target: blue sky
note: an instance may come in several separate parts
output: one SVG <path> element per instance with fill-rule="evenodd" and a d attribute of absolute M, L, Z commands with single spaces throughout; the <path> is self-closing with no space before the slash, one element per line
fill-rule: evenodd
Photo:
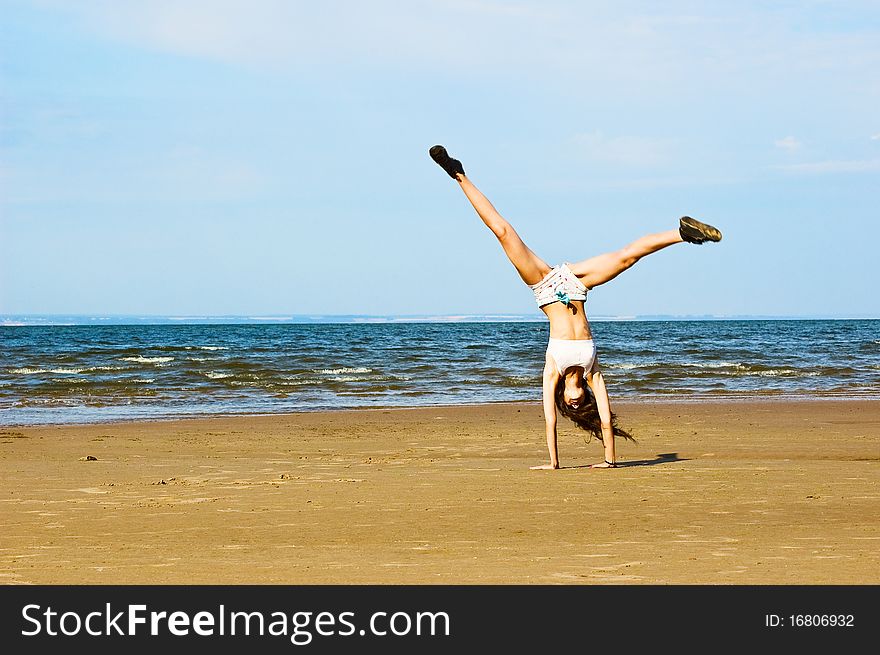
<path fill-rule="evenodd" d="M 457 188 L 426 156 L 430 145 L 444 143 L 537 253 L 552 263 L 577 260 L 619 247 L 638 236 L 674 227 L 682 213 L 700 217 L 721 227 L 726 237 L 719 245 L 678 246 L 656 254 L 590 296 L 593 314 L 742 314 L 880 316 L 876 245 L 880 239 L 880 6 L 875 2 L 494 2 L 486 0 L 335 2 L 188 0 L 0 1 L 0 313 L 245 314 L 473 314 L 533 312 L 534 301 Z"/>

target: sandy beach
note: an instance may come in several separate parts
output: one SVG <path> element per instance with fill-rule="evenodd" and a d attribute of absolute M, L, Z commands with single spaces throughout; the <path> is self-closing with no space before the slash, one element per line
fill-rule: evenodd
<path fill-rule="evenodd" d="M 617 403 L 620 419 L 640 438 L 637 444 L 619 442 L 618 455 L 625 468 L 598 471 L 587 466 L 601 460 L 601 449 L 565 423 L 560 432 L 561 471 L 530 471 L 528 466 L 546 461 L 540 406 L 536 404 L 499 404 L 468 407 L 348 411 L 89 425 L 0 428 L 0 582 L 20 584 L 311 583 L 814 584 L 879 584 L 880 576 L 880 401 L 753 402 L 749 403 Z"/>

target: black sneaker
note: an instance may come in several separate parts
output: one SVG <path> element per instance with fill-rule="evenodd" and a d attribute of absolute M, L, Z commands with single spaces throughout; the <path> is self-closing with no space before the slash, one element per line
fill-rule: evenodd
<path fill-rule="evenodd" d="M 701 222 L 689 216 L 683 216 L 680 220 L 680 224 L 679 233 L 686 242 L 697 244 L 701 244 L 707 241 L 717 242 L 722 239 L 722 234 L 718 229 L 712 226 Z"/>
<path fill-rule="evenodd" d="M 459 160 L 451 158 L 445 148 L 440 145 L 436 145 L 429 149 L 430 157 L 448 173 L 453 179 L 457 180 L 456 174 L 465 174 L 461 163 Z"/>

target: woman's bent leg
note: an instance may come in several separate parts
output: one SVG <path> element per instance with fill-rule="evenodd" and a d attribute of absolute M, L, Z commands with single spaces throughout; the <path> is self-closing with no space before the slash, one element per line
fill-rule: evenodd
<path fill-rule="evenodd" d="M 456 178 L 466 196 L 485 224 L 496 236 L 508 257 L 526 284 L 532 285 L 539 283 L 551 269 L 546 263 L 527 247 L 510 223 L 500 215 L 491 203 L 464 174 L 458 174 Z"/>
<path fill-rule="evenodd" d="M 684 241 L 678 229 L 645 236 L 617 251 L 600 255 L 577 263 L 570 266 L 573 273 L 589 288 L 593 288 L 611 280 L 627 269 L 631 267 L 643 257 L 667 247 Z"/>

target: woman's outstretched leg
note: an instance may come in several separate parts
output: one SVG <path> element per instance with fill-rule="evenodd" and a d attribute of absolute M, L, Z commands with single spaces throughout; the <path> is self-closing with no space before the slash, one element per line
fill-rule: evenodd
<path fill-rule="evenodd" d="M 526 284 L 538 284 L 551 269 L 546 263 L 527 247 L 511 224 L 499 214 L 492 204 L 466 176 L 460 162 L 451 158 L 442 146 L 434 146 L 430 151 L 431 157 L 454 179 L 458 182 L 466 196 L 484 223 L 495 235 L 510 260 Z"/>
<path fill-rule="evenodd" d="M 491 203 L 464 174 L 459 174 L 459 183 L 466 196 L 483 221 L 495 235 L 510 260 L 526 284 L 533 285 L 541 281 L 551 268 L 530 249 L 526 245 L 510 223 L 500 215 Z"/>
<path fill-rule="evenodd" d="M 679 229 L 644 236 L 615 252 L 607 253 L 582 261 L 570 266 L 573 273 L 589 288 L 596 287 L 609 281 L 632 266 L 642 258 L 669 246 L 684 242 L 697 243 L 721 240 L 721 233 L 715 228 L 688 217 L 682 217 Z"/>

